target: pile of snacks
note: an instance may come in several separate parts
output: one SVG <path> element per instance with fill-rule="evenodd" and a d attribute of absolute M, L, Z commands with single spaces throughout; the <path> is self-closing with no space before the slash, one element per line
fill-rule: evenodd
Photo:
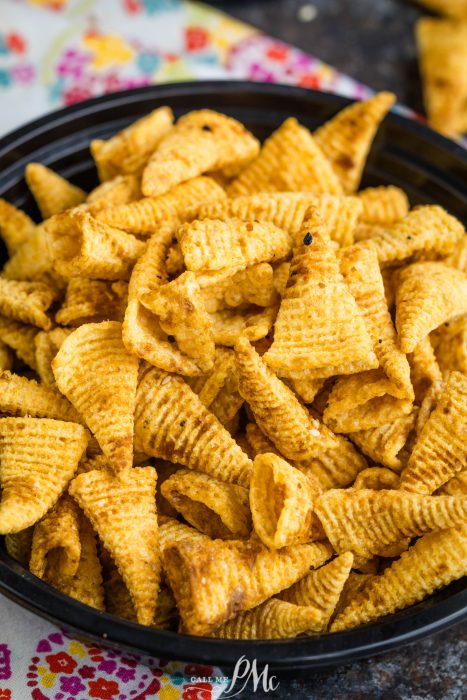
<path fill-rule="evenodd" d="M 207 110 L 193 111 L 174 122 L 170 108 L 159 108 L 108 140 L 90 143 L 101 182 L 89 195 L 40 164 L 28 164 L 25 176 L 45 220 L 39 223 L 0 199 L 0 231 L 10 255 L 0 278 L 0 527 L 9 553 L 50 585 L 98 609 L 153 627 L 224 638 L 278 638 L 342 630 L 369 622 L 413 604 L 467 573 L 467 307 L 466 236 L 462 224 L 438 205 L 410 207 L 405 193 L 393 185 L 357 190 L 375 132 L 395 98 L 383 92 L 368 101 L 351 105 L 313 133 L 290 117 L 262 144 L 235 119 Z"/>
<path fill-rule="evenodd" d="M 424 96 L 425 107 L 431 126 L 449 137 L 458 137 L 467 132 L 467 0 L 418 0 L 429 9 L 441 13 L 442 17 L 423 17 L 417 23 L 416 34 Z"/>

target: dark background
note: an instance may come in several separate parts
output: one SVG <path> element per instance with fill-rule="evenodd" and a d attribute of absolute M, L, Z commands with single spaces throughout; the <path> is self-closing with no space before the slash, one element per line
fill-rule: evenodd
<path fill-rule="evenodd" d="M 400 101 L 421 112 L 422 102 L 414 36 L 415 21 L 426 12 L 420 6 L 407 0 L 205 0 L 209 4 L 259 28 L 267 34 L 277 37 L 314 55 L 352 77 L 376 90 L 393 90 Z M 300 9 L 311 4 L 316 9 L 316 16 L 312 21 L 306 22 L 300 20 Z"/>
<path fill-rule="evenodd" d="M 209 4 L 257 27 L 265 32 L 309 52 L 375 90 L 393 90 L 400 101 L 419 111 L 423 110 L 414 33 L 415 21 L 425 13 L 419 6 L 406 0 L 234 0 L 214 1 L 208 0 Z M 322 700 L 391 700 L 399 699 L 454 700 L 467 698 L 467 630 L 459 626 L 413 645 L 369 660 L 358 662 L 326 672 L 312 672 L 305 679 L 282 680 L 278 690 L 268 694 L 259 691 L 242 693 L 243 698 L 250 697 L 259 700 L 275 698 Z M 313 21 L 304 22 L 300 18 L 304 5 L 311 5 L 317 10 Z"/>

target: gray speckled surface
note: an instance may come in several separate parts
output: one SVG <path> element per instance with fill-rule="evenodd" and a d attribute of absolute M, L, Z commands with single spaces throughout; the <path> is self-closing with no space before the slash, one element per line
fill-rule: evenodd
<path fill-rule="evenodd" d="M 397 93 L 399 100 L 421 111 L 421 95 L 414 39 L 414 22 L 423 13 L 417 5 L 404 0 L 225 0 L 210 3 L 270 34 L 312 53 L 375 89 L 390 89 Z M 400 698 L 414 700 L 456 700 L 467 697 L 467 626 L 458 626 L 411 646 L 371 659 L 365 660 L 324 672 L 315 672 L 298 680 L 282 680 L 276 693 L 248 692 L 242 693 L 243 698 L 280 698 L 320 700 L 395 700 Z M 302 5 L 312 4 L 318 10 L 315 19 L 307 23 L 299 21 L 299 11 Z"/>

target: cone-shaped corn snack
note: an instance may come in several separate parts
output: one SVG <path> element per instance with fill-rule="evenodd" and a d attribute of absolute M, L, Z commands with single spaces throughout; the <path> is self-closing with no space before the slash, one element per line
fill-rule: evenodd
<path fill-rule="evenodd" d="M 362 211 L 359 218 L 361 222 L 372 224 L 391 224 L 403 218 L 408 214 L 409 208 L 409 202 L 406 193 L 401 189 L 392 185 L 387 186 L 371 187 L 363 190 L 357 195 L 362 205 Z"/>
<path fill-rule="evenodd" d="M 401 476 L 401 489 L 424 494 L 430 494 L 441 486 L 453 476 L 467 467 L 466 439 L 467 435 L 467 376 L 459 372 L 452 372 L 449 377 L 437 404 L 420 433 L 406 467 Z"/>
<path fill-rule="evenodd" d="M 97 214 L 97 219 L 109 225 L 117 227 L 130 233 L 149 236 L 157 232 L 160 226 L 169 224 L 173 226 L 182 221 L 188 221 L 194 218 L 201 205 L 211 201 L 215 202 L 226 198 L 225 190 L 221 187 L 211 178 L 202 176 L 181 184 L 159 197 L 151 197 L 127 204 L 105 209 Z"/>
<path fill-rule="evenodd" d="M 399 392 L 394 390 L 394 386 L 379 369 L 343 377 L 338 379 L 331 390 L 323 417 L 324 421 L 333 431 L 349 433 L 376 427 L 390 423 L 402 415 L 408 415 L 412 409 L 412 401 L 408 399 L 395 398 L 393 394 Z"/>
<path fill-rule="evenodd" d="M 206 535 L 200 532 L 194 528 L 178 521 L 170 517 L 167 517 L 162 519 L 159 531 L 159 541 L 160 551 L 162 552 L 168 547 L 185 540 L 196 542 L 209 542 L 210 538 Z"/>
<path fill-rule="evenodd" d="M 69 492 L 76 499 L 88 518 L 103 544 L 112 556 L 130 592 L 136 609 L 139 623 L 151 624 L 154 616 L 160 579 L 160 567 L 158 545 L 158 529 L 155 504 L 156 472 L 152 467 L 137 467 L 117 478 L 108 470 L 94 471 L 79 475 L 70 485 Z"/>
<path fill-rule="evenodd" d="M 458 473 L 443 485 L 436 493 L 442 495 L 452 495 L 456 496 L 460 495 L 467 496 L 467 469 L 466 469 Z"/>
<path fill-rule="evenodd" d="M 35 227 L 35 223 L 26 213 L 10 204 L 5 200 L 0 198 L 0 236 L 3 240 L 7 248 L 9 255 L 12 256 L 21 245 L 34 233 Z"/>
<path fill-rule="evenodd" d="M 49 419 L 27 418 L 0 418 L 0 486 L 3 490 L 0 502 L 0 533 L 4 534 L 17 532 L 37 522 L 56 502 L 76 471 L 80 459 L 87 445 L 89 434 L 81 425 Z"/>
<path fill-rule="evenodd" d="M 248 220 L 268 221 L 288 232 L 292 237 L 300 231 L 310 205 L 318 207 L 330 237 L 341 245 L 347 245 L 353 242 L 353 233 L 359 216 L 362 210 L 362 204 L 354 197 L 335 196 L 326 194 L 316 195 L 300 192 L 262 192 L 255 194 L 241 196 L 208 204 L 201 207 L 197 215 L 199 219 L 209 218 L 218 219 L 237 218 Z"/>
<path fill-rule="evenodd" d="M 52 326 L 52 320 L 46 313 L 50 306 L 57 296 L 56 290 L 52 287 L 40 282 L 17 281 L 0 278 L 0 313 L 11 319 L 36 326 L 45 330 L 49 330 Z"/>
<path fill-rule="evenodd" d="M 101 280 L 93 280 L 80 277 L 71 277 L 68 283 L 65 299 L 55 317 L 58 324 L 73 326 L 79 326 L 85 323 L 105 321 L 106 320 L 123 321 L 124 314 L 126 309 L 128 288 L 126 282 L 108 282 Z"/>
<path fill-rule="evenodd" d="M 222 270 L 205 273 L 197 273 L 196 278 L 201 290 L 202 299 L 207 312 L 213 313 L 219 310 L 238 307 L 247 304 L 252 304 L 263 307 L 267 307 L 278 302 L 278 295 L 274 285 L 274 269 L 267 263 L 261 263 L 236 271 L 236 268 L 231 268 L 231 274 L 226 275 L 230 269 L 226 267 Z"/>
<path fill-rule="evenodd" d="M 416 254 L 422 255 L 434 252 L 440 255 L 449 255 L 453 250 L 457 242 L 461 240 L 465 233 L 464 228 L 461 223 L 442 208 L 435 205 L 416 206 L 404 219 L 388 227 L 378 235 L 374 236 L 372 240 L 376 247 L 379 261 L 382 267 L 389 265 L 398 261 L 404 261 Z"/>
<path fill-rule="evenodd" d="M 347 489 L 345 490 L 330 490 L 316 500 L 315 511 L 321 521 L 326 534 L 334 549 L 339 553 L 350 551 L 365 557 L 377 554 L 387 545 L 398 542 L 403 536 L 415 536 L 453 526 L 465 520 L 467 512 L 467 498 L 444 496 L 426 496 L 398 490 L 386 490 L 374 491 L 362 489 Z"/>
<path fill-rule="evenodd" d="M 236 617 L 223 624 L 210 635 L 216 638 L 261 640 L 266 639 L 280 639 L 291 638 L 315 630 L 321 624 L 321 612 L 312 606 L 303 607 L 273 598 L 248 611 L 239 613 Z"/>
<path fill-rule="evenodd" d="M 320 127 L 314 134 L 315 141 L 321 150 L 331 163 L 335 172 L 338 176 L 345 193 L 352 193 L 358 189 L 368 154 L 376 132 L 381 122 L 395 101 L 395 96 L 388 92 L 382 92 L 363 102 L 355 102 L 341 111 L 333 118 Z"/>
<path fill-rule="evenodd" d="M 307 378 L 305 374 L 299 379 L 294 379 L 290 380 L 290 385 L 296 394 L 301 398 L 303 402 L 308 404 L 313 402 L 314 399 L 318 393 L 324 386 L 325 379 L 315 378 Z"/>
<path fill-rule="evenodd" d="M 342 190 L 338 178 L 331 165 L 318 146 L 308 129 L 300 125 L 295 118 L 289 118 L 265 141 L 258 156 L 231 184 L 228 189 L 230 197 L 261 192 L 309 191 L 315 193 L 341 194 Z"/>
<path fill-rule="evenodd" d="M 79 531 L 81 546 L 81 556 L 76 574 L 70 578 L 60 578 L 52 577 L 50 583 L 67 595 L 85 604 L 102 611 L 105 610 L 102 571 L 97 552 L 96 536 L 91 525 L 85 516 L 81 512 L 80 516 Z"/>
<path fill-rule="evenodd" d="M 432 336 L 436 356 L 441 372 L 446 373 L 455 370 L 467 374 L 467 315 L 464 315 L 448 323 L 443 324 Z"/>
<path fill-rule="evenodd" d="M 0 371 L 0 413 L 15 416 L 43 417 L 79 423 L 83 422 L 82 418 L 66 398 L 51 389 L 25 377 L 13 374 L 8 371 Z"/>
<path fill-rule="evenodd" d="M 229 173 L 249 162 L 258 154 L 260 146 L 258 141 L 240 122 L 225 115 L 207 109 L 191 112 L 182 117 L 164 139 L 149 161 L 143 173 L 142 185 L 143 193 L 147 196 L 157 196 L 169 190 L 178 184 L 209 171 L 224 169 Z"/>
<path fill-rule="evenodd" d="M 467 96 L 467 81 L 464 74 L 467 57 L 467 31 L 464 23 L 443 19 L 424 17 L 418 20 L 416 27 L 416 37 L 419 54 L 420 68 L 423 84 L 424 102 L 428 118 L 433 127 L 448 136 L 455 137 L 465 131 L 465 100 Z M 456 6 L 460 3 L 445 3 Z M 464 6 L 464 19 L 467 14 Z"/>
<path fill-rule="evenodd" d="M 259 426 L 287 459 L 307 459 L 326 449 L 336 446 L 335 437 L 327 428 L 314 419 L 300 403 L 293 392 L 267 367 L 246 338 L 239 338 L 235 347 L 237 367 L 239 375 L 239 392 L 248 403 Z"/>
<path fill-rule="evenodd" d="M 37 369 L 36 361 L 34 340 L 38 332 L 37 328 L 17 322 L 7 318 L 0 316 L 0 340 L 14 350 L 19 359 L 23 361 L 33 369 Z"/>
<path fill-rule="evenodd" d="M 311 606 L 320 611 L 320 618 L 317 624 L 309 629 L 318 632 L 325 631 L 338 602 L 353 565 L 354 556 L 350 551 L 337 557 L 329 563 L 311 572 L 288 589 L 278 594 L 278 598 L 298 606 Z"/>
<path fill-rule="evenodd" d="M 178 235 L 181 249 L 187 269 L 192 271 L 205 270 L 216 270 L 237 265 L 245 266 L 264 261 L 272 261 L 279 260 L 287 255 L 290 250 L 290 242 L 288 233 L 268 222 L 243 221 L 239 219 L 203 219 L 184 224 L 179 228 Z"/>
<path fill-rule="evenodd" d="M 233 350 L 219 346 L 215 351 L 214 366 L 210 372 L 197 377 L 189 378 L 186 381 L 199 398 L 204 405 L 209 408 L 218 395 L 225 383 L 228 377 L 235 373 L 235 356 Z"/>
<path fill-rule="evenodd" d="M 211 370 L 214 362 L 215 348 L 210 320 L 202 300 L 200 288 L 195 275 L 191 272 L 185 272 L 174 280 L 145 295 L 145 305 L 151 311 L 158 316 L 161 327 L 164 332 L 174 337 L 181 352 L 192 358 L 202 372 L 207 372 Z"/>
<path fill-rule="evenodd" d="M 264 308 L 249 306 L 247 309 L 239 311 L 232 309 L 225 309 L 209 315 L 216 345 L 222 345 L 233 347 L 240 336 L 243 336 L 253 343 L 266 337 L 271 329 L 277 316 L 278 306 L 274 305 Z"/>
<path fill-rule="evenodd" d="M 243 611 L 257 606 L 279 591 L 292 585 L 309 571 L 311 566 L 318 566 L 329 558 L 331 551 L 329 545 L 322 543 L 303 544 L 271 551 L 256 541 L 251 542 L 212 540 L 206 539 L 196 541 L 182 540 L 163 549 L 162 559 L 164 570 L 174 594 L 182 620 L 184 631 L 196 635 L 208 634 L 221 624 Z"/>
<path fill-rule="evenodd" d="M 18 532 L 5 535 L 4 541 L 6 550 L 11 557 L 27 568 L 29 567 L 29 562 L 30 558 L 34 526 L 19 531 Z"/>
<path fill-rule="evenodd" d="M 2 271 L 2 276 L 9 280 L 41 281 L 59 289 L 64 285 L 64 281 L 53 269 L 53 262 L 48 244 L 48 239 L 46 231 L 47 222 L 44 222 L 36 227 L 27 240 L 24 241 L 6 263 Z"/>
<path fill-rule="evenodd" d="M 379 576 L 372 579 L 367 585 L 336 618 L 331 627 L 331 631 L 339 631 L 360 625 L 409 606 L 423 599 L 436 590 L 465 575 L 467 571 L 467 524 L 431 533 L 424 536 Z"/>
<path fill-rule="evenodd" d="M 173 121 L 173 114 L 170 108 L 165 106 L 155 110 L 138 120 L 134 122 L 111 138 L 105 141 L 100 142 L 96 148 L 96 141 L 91 141 L 91 151 L 95 159 L 99 174 L 101 180 L 107 180 L 109 174 L 138 172 L 146 165 L 147 161 L 165 135 L 170 131 Z"/>
<path fill-rule="evenodd" d="M 80 205 L 86 198 L 86 193 L 81 189 L 73 185 L 51 169 L 39 163 L 30 163 L 26 166 L 25 177 L 26 181 L 37 203 L 44 220 L 65 210 Z"/>
<path fill-rule="evenodd" d="M 63 343 L 52 364 L 55 377 L 60 390 L 71 402 L 82 416 L 97 439 L 112 468 L 117 474 L 132 467 L 133 457 L 134 410 L 139 360 L 127 352 L 122 340 L 122 327 L 120 323 L 110 321 L 97 324 L 87 324 L 74 331 Z"/>
<path fill-rule="evenodd" d="M 373 348 L 380 365 L 388 378 L 396 387 L 397 393 L 391 392 L 395 397 L 413 400 L 414 395 L 410 377 L 410 368 L 406 357 L 397 345 L 397 335 L 389 312 L 384 290 L 384 286 L 375 249 L 371 242 L 363 242 L 344 249 L 341 256 L 340 269 L 353 297 L 356 301 L 373 344 Z"/>
<path fill-rule="evenodd" d="M 31 573 L 47 581 L 59 577 L 73 577 L 77 572 L 81 555 L 81 545 L 79 533 L 79 509 L 75 501 L 67 495 L 63 495 L 51 510 L 46 514 L 44 518 L 35 525 L 29 567 Z"/>
<path fill-rule="evenodd" d="M 138 257 L 144 252 L 144 243 L 119 229 L 111 227 L 98 221 L 85 211 L 75 209 L 52 218 L 47 223 L 47 232 L 49 237 L 50 249 L 56 271 L 66 277 L 85 277 L 93 279 L 129 279 L 131 270 Z"/>
<path fill-rule="evenodd" d="M 332 618 L 337 617 L 338 614 L 348 606 L 351 602 L 373 578 L 374 574 L 368 573 L 358 573 L 354 571 L 351 571 L 345 583 L 340 597 Z"/>
<path fill-rule="evenodd" d="M 72 330 L 58 327 L 48 332 L 41 331 L 35 335 L 33 342 L 35 349 L 35 358 L 36 370 L 41 380 L 41 383 L 50 388 L 57 388 L 51 365 L 52 362 L 63 342 L 71 334 Z"/>
<path fill-rule="evenodd" d="M 127 175 L 118 175 L 110 180 L 102 183 L 90 192 L 86 200 L 86 209 L 94 216 L 100 211 L 106 208 L 113 207 L 139 200 L 141 197 L 140 182 L 140 178 L 132 173 Z"/>
<path fill-rule="evenodd" d="M 417 416 L 417 411 L 415 408 L 410 414 L 397 418 L 391 423 L 366 430 L 350 433 L 349 436 L 354 443 L 369 457 L 374 461 L 399 472 L 403 466 L 403 456 L 402 452 L 410 433 L 414 429 Z"/>
<path fill-rule="evenodd" d="M 427 392 L 434 383 L 438 382 L 442 379 L 442 375 L 429 336 L 427 336 L 417 344 L 412 352 L 408 355 L 408 359 L 411 370 L 411 379 L 415 393 L 416 401 L 420 404 L 423 400 Z"/>
<path fill-rule="evenodd" d="M 322 225 L 317 217 L 306 221 L 298 237 L 298 245 L 294 250 L 289 278 L 276 321 L 273 344 L 263 358 L 280 375 L 298 378 L 305 372 L 308 378 L 346 374 L 376 367 L 378 363 L 362 316 L 341 275 L 334 252 L 322 232 Z"/>
<path fill-rule="evenodd" d="M 141 370 L 136 401 L 135 424 L 136 448 L 150 455 L 184 465 L 188 468 L 203 472 L 221 481 L 236 483 L 243 486 L 248 486 L 252 465 L 249 459 L 215 417 L 207 410 L 198 397 L 180 377 L 146 366 Z"/>
<path fill-rule="evenodd" d="M 258 454 L 254 460 L 250 488 L 250 504 L 255 532 L 264 544 L 271 549 L 279 549 L 286 546 L 325 538 L 319 522 L 313 512 L 314 501 L 320 494 L 320 490 L 314 481 L 273 453 Z"/>
<path fill-rule="evenodd" d="M 353 485 L 353 488 L 358 489 L 369 489 L 375 491 L 379 490 L 398 489 L 399 487 L 400 478 L 398 474 L 388 468 L 382 467 L 370 467 L 360 472 Z"/>
<path fill-rule="evenodd" d="M 180 469 L 162 484 L 161 493 L 176 510 L 181 513 L 184 519 L 199 530 L 212 538 L 231 539 L 248 537 L 251 531 L 251 516 L 247 490 L 242 487 L 218 481 L 205 474 L 189 470 Z"/>
<path fill-rule="evenodd" d="M 427 262 L 410 265 L 398 273 L 396 295 L 396 324 L 401 349 L 405 352 L 413 352 L 416 346 L 433 330 L 443 323 L 448 321 L 452 318 L 467 312 L 467 276 L 462 271 L 451 268 L 442 263 L 434 262 Z"/>

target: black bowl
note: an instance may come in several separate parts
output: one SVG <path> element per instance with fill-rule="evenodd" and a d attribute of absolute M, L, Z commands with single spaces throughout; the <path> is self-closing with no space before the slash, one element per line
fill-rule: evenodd
<path fill-rule="evenodd" d="M 245 642 L 193 637 L 146 628 L 97 611 L 61 594 L 31 574 L 10 558 L 0 541 L 0 591 L 24 607 L 70 630 L 77 631 L 92 639 L 146 655 L 232 668 L 242 654 L 277 671 L 294 672 L 327 667 L 383 652 L 414 641 L 461 621 L 467 617 L 467 593 L 465 580 L 458 581 L 419 604 L 374 623 L 347 632 L 281 641 Z M 177 115 L 195 108 L 207 107 L 227 113 L 241 120 L 262 139 L 290 115 L 313 129 L 350 102 L 340 97 L 292 87 L 241 82 L 201 82 L 157 86 L 104 96 L 60 111 L 37 120 L 0 140 L 0 195 L 35 216 L 37 210 L 23 178 L 24 166 L 30 161 L 41 161 L 88 190 L 97 184 L 96 172 L 88 150 L 89 140 L 109 136 L 133 120 L 162 105 L 169 104 Z M 405 188 L 413 204 L 433 202 L 439 203 L 465 222 L 467 218 L 467 152 L 419 123 L 391 113 L 379 131 L 365 170 L 363 185 L 394 184 Z"/>

